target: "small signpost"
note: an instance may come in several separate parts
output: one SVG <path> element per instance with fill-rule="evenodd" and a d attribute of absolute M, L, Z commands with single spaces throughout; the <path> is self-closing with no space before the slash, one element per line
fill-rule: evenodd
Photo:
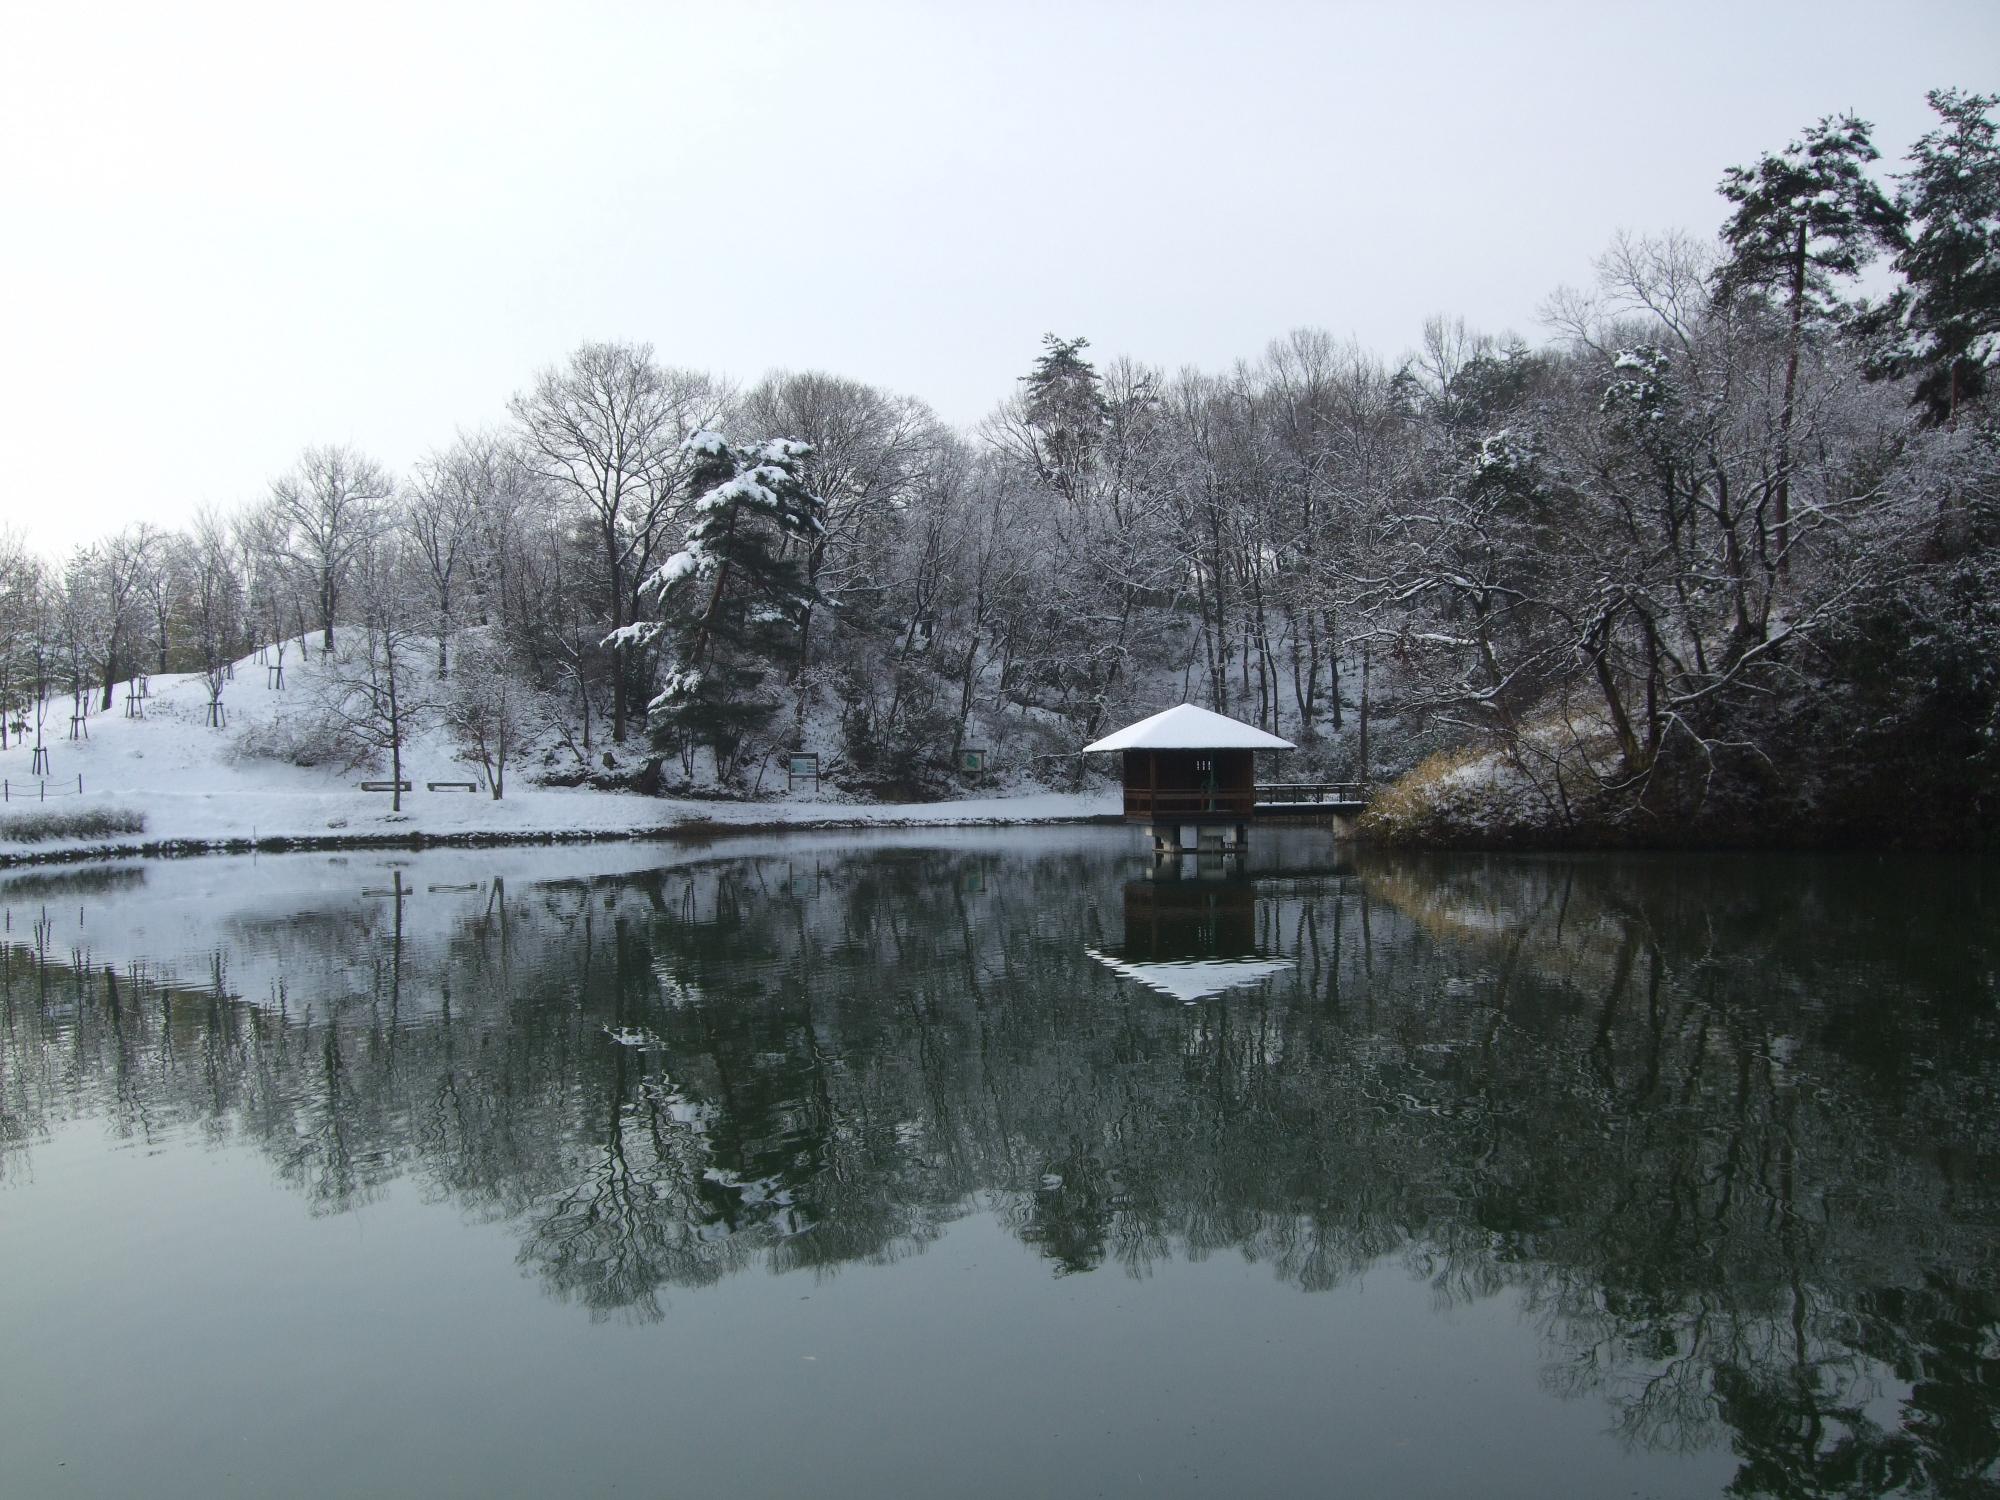
<path fill-rule="evenodd" d="M 988 751 L 982 748 L 962 748 L 959 756 L 961 773 L 968 776 L 976 776 L 984 773 L 986 769 Z"/>
<path fill-rule="evenodd" d="M 787 757 L 788 792 L 796 791 L 802 781 L 811 782 L 811 788 L 816 795 L 820 775 L 818 754 L 809 752 L 794 752 Z"/>

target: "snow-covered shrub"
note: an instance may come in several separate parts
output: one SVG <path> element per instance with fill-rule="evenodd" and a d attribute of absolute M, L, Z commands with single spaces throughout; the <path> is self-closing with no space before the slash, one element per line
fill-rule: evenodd
<path fill-rule="evenodd" d="M 238 757 L 274 760 L 302 767 L 363 765 L 372 763 L 368 752 L 355 746 L 337 718 L 310 702 L 266 720 L 248 725 L 235 736 L 234 749 Z"/>
<path fill-rule="evenodd" d="M 95 808 L 84 810 L 37 811 L 0 815 L 0 842 L 34 843 L 67 838 L 94 838 L 143 833 L 147 824 L 144 813 L 125 809 Z"/>

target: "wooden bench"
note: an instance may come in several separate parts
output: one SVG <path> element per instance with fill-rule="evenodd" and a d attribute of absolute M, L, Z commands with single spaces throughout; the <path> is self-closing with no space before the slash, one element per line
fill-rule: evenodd
<path fill-rule="evenodd" d="M 447 790 L 462 790 L 476 793 L 479 789 L 478 783 L 471 781 L 428 781 L 426 785 L 428 790 L 432 791 Z"/>
<path fill-rule="evenodd" d="M 376 792 L 407 792 L 412 790 L 412 782 L 406 781 L 365 781 L 359 784 L 361 790 Z"/>

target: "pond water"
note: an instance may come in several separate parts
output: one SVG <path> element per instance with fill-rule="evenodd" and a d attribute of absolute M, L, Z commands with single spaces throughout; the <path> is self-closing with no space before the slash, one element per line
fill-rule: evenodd
<path fill-rule="evenodd" d="M 220 859 L 0 874 L 0 1490 L 17 1495 L 1877 1495 L 1991 1495 L 2000 1489 L 2000 874 L 1991 863 L 1866 857 L 1426 858 L 1347 850 L 1307 831 L 1259 837 L 1249 868 L 1160 869 L 1122 828 L 740 840 L 707 846 Z"/>

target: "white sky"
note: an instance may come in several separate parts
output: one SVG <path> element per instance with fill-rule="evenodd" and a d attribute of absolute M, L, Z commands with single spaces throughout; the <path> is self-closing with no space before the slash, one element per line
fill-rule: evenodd
<path fill-rule="evenodd" d="M 461 426 L 500 421 L 507 395 L 584 338 L 651 340 L 663 360 L 751 377 L 770 367 L 825 368 L 927 398 L 951 421 L 976 421 L 1031 363 L 1043 331 L 1088 335 L 1098 355 L 1219 368 L 1296 325 L 1320 325 L 1393 356 L 1435 311 L 1538 338 L 1535 309 L 1559 282 L 1579 283 L 1616 229 L 1716 228 L 1721 169 L 1776 147 L 1820 114 L 1852 108 L 1873 121 L 1886 160 L 1928 127 L 1926 88 L 2000 86 L 2000 3 L 1501 4 L 1008 3 L 376 6 L 0 0 L 0 519 L 51 553 L 143 517 L 178 525 L 200 504 L 248 501 L 309 442 L 347 441 L 400 468 Z"/>

